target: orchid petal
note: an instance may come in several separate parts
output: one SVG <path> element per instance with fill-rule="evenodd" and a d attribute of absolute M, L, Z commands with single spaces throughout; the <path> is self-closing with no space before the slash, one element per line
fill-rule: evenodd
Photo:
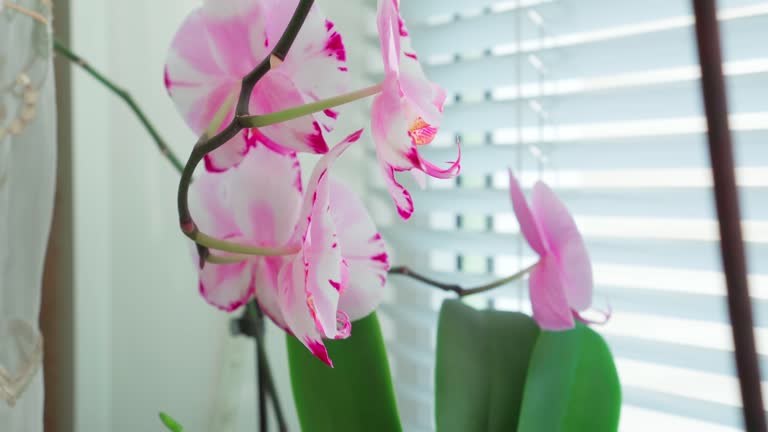
<path fill-rule="evenodd" d="M 346 57 L 346 50 L 343 40 L 334 23 L 326 18 L 322 13 L 319 6 L 315 4 L 310 10 L 288 54 L 280 67 L 281 71 L 292 76 L 300 90 L 314 99 L 322 99 L 332 97 L 344 92 L 348 91 L 348 83 Z M 298 2 L 297 0 L 267 0 L 267 7 L 278 8 L 284 12 L 279 19 L 267 24 L 267 32 L 270 48 L 282 34 Z"/>
<path fill-rule="evenodd" d="M 294 152 L 278 153 L 268 148 L 256 139 L 240 165 L 229 172 L 227 201 L 227 206 L 234 215 L 241 232 L 254 244 L 266 246 L 282 246 L 290 240 L 302 201 L 302 187 L 300 166 Z"/>
<path fill-rule="evenodd" d="M 304 197 L 304 201 L 292 241 L 302 243 L 302 254 L 305 271 L 305 289 L 308 303 L 317 324 L 318 329 L 325 337 L 334 338 L 340 335 L 337 326 L 337 317 L 339 297 L 346 287 L 348 280 L 348 271 L 346 262 L 342 259 L 336 227 L 331 211 L 331 202 L 328 170 L 338 157 L 354 142 L 361 136 L 363 130 L 359 130 L 347 137 L 318 161 L 309 180 Z"/>
<path fill-rule="evenodd" d="M 343 227 L 339 232 L 339 243 L 342 255 L 348 264 L 349 272 L 349 282 L 339 301 L 339 310 L 346 312 L 351 320 L 358 320 L 370 314 L 380 303 L 383 297 L 387 274 L 390 267 L 385 243 L 358 196 L 345 185 L 331 180 L 332 215 L 337 227 Z"/>
<path fill-rule="evenodd" d="M 334 23 L 326 19 L 318 5 L 313 5 L 308 14 L 288 54 L 278 69 L 280 73 L 289 76 L 305 99 L 305 103 L 333 97 L 348 91 L 346 52 L 342 37 L 335 27 Z M 271 19 L 266 26 L 266 44 L 270 50 L 282 36 L 299 0 L 262 0 L 265 8 L 271 11 Z M 331 131 L 334 127 L 338 112 L 331 110 L 314 115 L 324 131 Z"/>
<path fill-rule="evenodd" d="M 263 31 L 262 16 L 256 6 L 228 1 L 225 6 L 237 10 L 239 14 L 213 14 L 214 7 L 207 7 L 193 11 L 184 22 L 175 36 L 168 54 L 165 70 L 165 85 L 178 110 L 192 130 L 199 135 L 203 133 L 219 109 L 231 95 L 240 91 L 240 79 L 267 53 L 248 34 Z M 228 143 L 206 156 L 206 166 L 209 171 L 223 171 L 236 164 L 246 149 L 245 133 L 241 132 Z M 232 108 L 227 115 L 228 122 L 234 114 Z"/>
<path fill-rule="evenodd" d="M 565 206 L 552 191 L 543 182 L 539 182 L 533 187 L 532 200 L 533 213 L 548 248 L 558 261 L 563 279 L 565 295 L 571 308 L 582 311 L 588 308 L 591 304 L 593 285 L 592 271 L 589 257 L 581 235 L 572 217 Z"/>
<path fill-rule="evenodd" d="M 419 160 L 421 165 L 420 169 L 427 174 L 435 178 L 445 179 L 449 179 L 457 176 L 460 172 L 461 152 L 460 144 L 457 142 L 458 155 L 455 161 L 449 162 L 449 166 L 445 168 L 440 168 L 427 160 L 419 156 Z"/>
<path fill-rule="evenodd" d="M 309 220 L 308 231 L 304 237 L 302 252 L 303 256 L 306 280 L 305 288 L 308 301 L 319 330 L 326 337 L 335 338 L 337 334 L 336 319 L 340 294 L 345 288 L 342 284 L 342 270 L 343 262 L 335 223 L 331 215 L 330 192 L 327 170 L 323 170 L 313 195 L 310 199 L 313 201 L 312 210 Z"/>
<path fill-rule="evenodd" d="M 399 62 L 401 54 L 400 41 L 402 35 L 400 30 L 402 22 L 399 13 L 399 8 L 396 0 L 379 0 L 377 10 L 377 26 L 380 37 L 380 47 L 384 59 L 385 71 L 388 74 L 399 74 Z"/>
<path fill-rule="evenodd" d="M 553 257 L 548 256 L 541 259 L 531 273 L 529 283 L 529 290 L 533 313 L 533 317 L 542 329 L 549 330 L 563 330 L 573 328 L 574 324 L 572 313 L 563 291 L 563 283 L 559 270 L 558 264 Z"/>
<path fill-rule="evenodd" d="M 309 115 L 260 128 L 259 131 L 268 137 L 274 142 L 290 150 L 322 154 L 327 152 L 328 148 L 320 122 L 316 117 L 323 114 Z M 274 70 L 267 73 L 256 86 L 250 102 L 250 110 L 253 115 L 267 114 L 302 105 L 307 102 L 290 77 L 278 70 Z"/>
<path fill-rule="evenodd" d="M 307 188 L 305 192 L 305 196 L 294 233 L 294 242 L 300 242 L 307 229 L 308 221 L 314 203 L 311 199 L 314 195 L 321 178 L 330 167 L 343 152 L 353 143 L 359 140 L 362 134 L 363 128 L 354 132 L 346 137 L 321 158 L 317 162 L 307 184 Z"/>
<path fill-rule="evenodd" d="M 190 188 L 190 211 L 201 230 L 215 237 L 236 236 L 241 235 L 240 229 L 228 206 L 227 191 L 227 174 L 207 173 L 199 176 Z"/>
<path fill-rule="evenodd" d="M 282 257 L 263 257 L 258 259 L 254 267 L 255 298 L 264 314 L 274 322 L 279 327 L 290 334 L 291 332 L 285 319 L 281 308 L 278 287 L 278 279 L 281 269 L 288 264 L 290 258 Z"/>
<path fill-rule="evenodd" d="M 409 127 L 407 123 L 403 108 L 403 102 L 398 95 L 396 90 L 391 87 L 396 86 L 396 82 L 389 81 L 384 83 L 382 93 L 375 97 L 371 109 L 371 130 L 378 158 L 399 170 L 408 170 L 419 164 L 418 160 L 414 157 L 416 153 L 415 146 L 407 133 Z"/>
<path fill-rule="evenodd" d="M 527 202 L 520 186 L 515 176 L 510 169 L 509 178 L 510 195 L 514 211 L 522 233 L 531 248 L 541 256 L 546 255 L 546 250 L 536 221 Z"/>
<path fill-rule="evenodd" d="M 199 291 L 203 298 L 210 304 L 224 311 L 231 312 L 246 304 L 256 291 L 253 282 L 253 262 L 249 260 L 244 260 L 238 263 L 228 264 L 207 264 L 200 270 L 199 281 Z M 238 235 L 226 238 L 235 241 L 244 241 Z M 230 256 L 231 254 L 224 252 L 216 252 L 223 256 Z"/>
<path fill-rule="evenodd" d="M 317 328 L 306 296 L 304 286 L 305 271 L 303 258 L 298 255 L 291 259 L 280 271 L 278 278 L 278 297 L 281 311 L 287 325 L 293 335 L 300 341 L 317 357 L 322 361 L 332 367 L 332 362 L 322 341 L 322 337 Z"/>
<path fill-rule="evenodd" d="M 406 220 L 410 218 L 414 211 L 414 207 L 412 198 L 410 194 L 395 178 L 394 169 L 392 166 L 380 161 L 379 163 L 384 179 L 385 184 L 395 205 L 398 212 L 402 219 Z"/>

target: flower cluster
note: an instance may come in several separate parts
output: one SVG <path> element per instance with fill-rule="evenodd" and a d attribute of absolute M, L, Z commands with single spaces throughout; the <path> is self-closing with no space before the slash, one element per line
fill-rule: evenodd
<path fill-rule="evenodd" d="M 217 250 L 218 259 L 232 262 L 205 265 L 200 269 L 199 290 L 208 303 L 232 312 L 255 298 L 264 312 L 281 328 L 297 337 L 315 356 L 332 366 L 322 339 L 349 337 L 352 321 L 366 316 L 379 305 L 389 266 L 386 246 L 362 203 L 356 195 L 329 175 L 336 159 L 363 134 L 361 129 L 331 148 L 326 139 L 340 113 L 333 109 L 327 109 L 264 127 L 245 129 L 205 157 L 206 170 L 192 184 L 192 212 L 201 230 L 215 237 L 254 246 L 292 247 L 297 253 L 285 256 L 240 256 Z M 233 99 L 240 93 L 242 80 L 267 56 L 285 31 L 299 0 L 205 0 L 203 6 L 190 14 L 176 34 L 168 54 L 164 82 L 170 96 L 191 129 L 201 135 L 225 107 L 225 125 L 236 115 Z M 432 142 L 439 126 L 445 93 L 426 79 L 413 51 L 396 0 L 379 1 L 378 24 L 386 75 L 372 106 L 371 129 L 381 169 L 399 214 L 406 219 L 414 212 L 411 196 L 395 179 L 394 172 L 416 170 L 441 179 L 458 175 L 460 159 L 443 169 L 421 158 L 416 147 Z M 324 18 L 315 4 L 310 10 L 286 57 L 273 66 L 254 86 L 248 109 L 251 115 L 268 114 L 331 98 L 346 90 L 348 70 L 344 43 L 334 23 Z M 296 152 L 323 154 L 304 186 Z"/>
<path fill-rule="evenodd" d="M 203 134 L 223 120 L 231 125 L 236 114 L 240 126 L 264 125 L 235 130 L 231 139 L 205 156 L 206 171 L 192 184 L 192 208 L 197 224 L 189 224 L 222 244 L 245 245 L 247 250 L 287 251 L 288 255 L 239 255 L 217 249 L 214 262 L 200 267 L 199 290 L 207 302 L 230 313 L 253 299 L 278 326 L 297 337 L 318 358 L 332 366 L 323 339 L 347 338 L 351 333 L 351 322 L 370 314 L 379 304 L 390 266 L 385 243 L 357 195 L 330 176 L 334 162 L 362 136 L 362 128 L 332 147 L 326 141 L 340 113 L 332 108 L 359 97 L 374 95 L 370 127 L 381 173 L 399 215 L 406 220 L 415 212 L 412 197 L 394 175 L 409 170 L 420 180 L 426 175 L 444 180 L 459 175 L 460 150 L 456 160 L 441 168 L 422 158 L 418 149 L 434 140 L 442 119 L 445 92 L 426 78 L 410 42 L 409 33 L 400 14 L 398 0 L 379 0 L 377 22 L 385 77 L 380 85 L 339 96 L 345 90 L 348 71 L 343 40 L 333 23 L 322 16 L 316 5 L 312 5 L 285 58 L 272 59 L 273 49 L 284 34 L 300 0 L 207 0 L 185 20 L 173 40 L 165 71 L 165 86 L 178 109 L 194 132 Z M 543 329 L 558 330 L 572 328 L 580 312 L 590 307 L 592 294 L 591 264 L 581 237 L 570 214 L 547 186 L 540 182 L 533 188 L 532 207 L 528 206 L 517 180 L 510 174 L 511 200 L 524 237 L 540 258 L 530 275 L 530 292 L 534 317 Z M 245 116 L 242 105 L 235 110 L 234 97 L 250 88 L 243 81 L 267 57 L 270 68 L 253 86 Z M 322 154 L 305 186 L 296 152 Z M 268 122 L 270 116 L 284 121 Z"/>

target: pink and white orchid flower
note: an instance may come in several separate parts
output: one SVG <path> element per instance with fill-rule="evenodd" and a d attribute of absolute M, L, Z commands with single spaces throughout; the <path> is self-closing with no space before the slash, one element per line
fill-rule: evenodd
<path fill-rule="evenodd" d="M 574 317 L 581 319 L 578 313 L 589 308 L 592 300 L 593 282 L 591 264 L 583 239 L 572 217 L 564 205 L 547 185 L 540 181 L 535 184 L 532 193 L 532 208 L 528 205 L 519 184 L 510 171 L 510 192 L 513 208 L 519 223 L 521 232 L 529 245 L 539 255 L 540 260 L 530 274 L 529 288 L 534 318 L 543 330 L 566 330 L 574 327 Z"/>
<path fill-rule="evenodd" d="M 417 57 L 411 48 L 409 35 L 399 11 L 398 0 L 379 0 L 377 22 L 384 64 L 385 76 L 381 93 L 373 101 L 371 126 L 379 163 L 387 186 L 402 219 L 408 219 L 414 211 L 411 195 L 394 177 L 395 172 L 417 170 L 436 178 L 452 178 L 459 174 L 460 166 L 460 156 L 446 168 L 439 168 L 419 155 L 418 146 L 429 144 L 436 136 L 441 119 L 446 94 L 440 87 L 426 79 Z"/>
<path fill-rule="evenodd" d="M 301 250 L 294 256 L 253 256 L 235 264 L 208 264 L 200 272 L 200 292 L 210 304 L 227 311 L 233 311 L 255 297 L 263 310 L 276 324 L 302 341 L 315 356 L 332 366 L 322 339 L 349 337 L 351 330 L 350 322 L 366 316 L 376 308 L 381 300 L 389 264 L 384 242 L 360 200 L 343 185 L 331 179 L 327 169 L 354 142 L 358 140 L 362 131 L 357 131 L 329 151 L 316 165 L 306 191 L 302 190 L 300 168 L 294 152 L 272 150 L 256 139 L 239 166 L 224 173 L 207 173 L 193 183 L 196 200 L 193 210 L 201 228 L 213 235 L 255 245 L 297 245 Z"/>
<path fill-rule="evenodd" d="M 165 85 L 178 110 L 195 133 L 200 134 L 207 128 L 222 104 L 239 94 L 241 80 L 269 54 L 287 26 L 299 0 L 205 0 L 203 6 L 190 13 L 176 34 L 169 51 L 165 71 Z M 332 23 L 323 17 L 317 6 L 313 6 L 285 61 L 268 72 L 256 85 L 251 96 L 249 110 L 252 115 L 265 114 L 297 106 L 336 95 L 346 89 L 346 55 L 342 39 Z M 325 153 L 329 150 L 323 133 L 332 130 L 337 114 L 333 109 L 258 129 L 244 130 L 226 144 L 206 156 L 205 165 L 209 171 L 222 171 L 238 164 L 255 138 L 268 145 L 277 147 L 277 143 L 291 150 L 302 152 Z M 233 108 L 225 119 L 225 125 L 233 118 Z"/>

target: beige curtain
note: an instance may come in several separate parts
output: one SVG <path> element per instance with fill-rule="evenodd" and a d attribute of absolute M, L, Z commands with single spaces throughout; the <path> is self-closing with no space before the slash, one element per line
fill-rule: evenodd
<path fill-rule="evenodd" d="M 43 415 L 42 340 L 37 326 L 43 265 L 52 212 L 55 176 L 55 113 L 54 84 L 51 59 L 50 2 L 43 0 L 0 0 L 5 5 L 0 7 L 0 431 L 41 431 Z M 36 13 L 36 18 L 21 12 L 19 8 Z"/>

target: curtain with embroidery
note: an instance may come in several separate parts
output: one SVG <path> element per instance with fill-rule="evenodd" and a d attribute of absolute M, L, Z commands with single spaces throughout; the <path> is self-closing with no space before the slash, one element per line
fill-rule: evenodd
<path fill-rule="evenodd" d="M 0 358 L 0 431 L 42 431 L 43 419 L 42 341 L 38 326 L 42 273 L 52 213 L 55 176 L 55 116 L 54 83 L 51 59 L 50 0 L 6 0 L 0 4 L 0 246 Z"/>

